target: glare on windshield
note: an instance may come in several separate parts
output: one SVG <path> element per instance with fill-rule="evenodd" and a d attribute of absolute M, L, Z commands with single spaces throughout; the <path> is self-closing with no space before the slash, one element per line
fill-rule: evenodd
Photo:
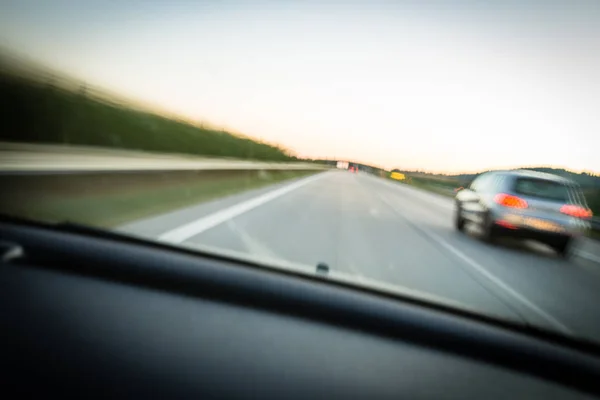
<path fill-rule="evenodd" d="M 333 280 L 447 304 L 565 334 L 597 340 L 600 336 L 600 158 L 597 154 L 600 94 L 600 59 L 590 56 L 600 48 L 600 8 L 591 2 L 574 7 L 567 1 L 533 7 L 527 2 L 500 2 L 483 7 L 454 0 L 432 6 L 417 1 L 342 3 L 215 2 L 63 2 L 29 1 L 0 5 L 0 95 L 4 109 L 0 132 L 0 214 L 50 222 L 69 221 L 201 251 L 257 260 L 273 267 L 328 274 Z"/>

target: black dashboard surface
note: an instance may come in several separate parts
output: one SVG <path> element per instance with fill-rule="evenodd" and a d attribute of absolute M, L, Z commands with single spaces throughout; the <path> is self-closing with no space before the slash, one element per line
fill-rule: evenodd
<path fill-rule="evenodd" d="M 592 381 L 599 373 L 598 360 L 577 349 L 564 348 L 547 340 L 535 340 L 517 332 L 435 310 L 322 282 L 165 250 L 53 232 L 15 229 L 2 229 L 2 239 L 21 243 L 26 253 L 22 260 L 3 263 L 0 269 L 1 323 L 4 333 L 1 362 L 5 385 L 23 396 L 56 393 L 76 393 L 85 397 L 288 398 L 549 398 L 582 398 L 578 385 L 588 393 L 596 393 Z M 552 379 L 559 374 L 569 375 L 569 368 L 574 377 Z M 548 370 L 535 371 L 546 360 Z"/>

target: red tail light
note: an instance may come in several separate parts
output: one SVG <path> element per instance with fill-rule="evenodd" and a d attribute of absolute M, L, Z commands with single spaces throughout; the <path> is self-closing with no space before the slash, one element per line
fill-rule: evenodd
<path fill-rule="evenodd" d="M 519 228 L 513 224 L 503 220 L 500 220 L 496 221 L 497 226 L 498 225 L 508 229 L 515 230 Z"/>
<path fill-rule="evenodd" d="M 528 206 L 527 202 L 523 199 L 516 196 L 500 193 L 495 196 L 494 199 L 495 202 L 506 207 L 517 208 L 527 208 Z"/>
<path fill-rule="evenodd" d="M 563 205 L 560 210 L 560 212 L 574 217 L 581 218 L 589 218 L 593 216 L 592 211 L 583 207 L 575 205 Z"/>

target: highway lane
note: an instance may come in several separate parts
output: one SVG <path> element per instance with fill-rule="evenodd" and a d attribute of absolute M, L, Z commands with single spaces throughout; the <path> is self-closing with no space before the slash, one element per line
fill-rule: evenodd
<path fill-rule="evenodd" d="M 471 235 L 458 233 L 452 227 L 452 200 L 397 183 L 362 174 L 353 174 L 343 171 L 331 171 L 310 178 L 254 191 L 158 216 L 121 227 L 126 232 L 182 244 L 215 247 L 266 258 L 314 266 L 319 262 L 326 262 L 332 270 L 349 274 L 359 281 L 373 280 L 406 287 L 450 299 L 480 311 L 512 319 L 524 319 L 536 325 L 600 340 L 600 274 L 598 268 L 581 259 L 563 260 L 542 245 L 506 240 L 494 246 L 481 242 Z"/>

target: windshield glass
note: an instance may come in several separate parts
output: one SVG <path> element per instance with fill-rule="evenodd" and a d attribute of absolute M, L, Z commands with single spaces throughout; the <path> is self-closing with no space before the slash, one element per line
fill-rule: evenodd
<path fill-rule="evenodd" d="M 515 183 L 515 192 L 525 196 L 565 203 L 569 202 L 573 195 L 571 195 L 572 189 L 562 183 L 553 181 L 539 179 L 523 178 L 518 178 Z"/>
<path fill-rule="evenodd" d="M 0 95 L 3 112 L 0 121 L 0 214 L 53 223 L 73 222 L 205 253 L 252 260 L 276 268 L 313 274 L 328 270 L 332 280 L 467 309 L 493 317 L 589 340 L 600 340 L 600 167 L 598 148 L 600 89 L 600 5 L 596 2 L 438 2 L 404 1 L 326 2 L 225 2 L 20 0 L 0 3 Z M 569 203 L 567 207 L 539 207 L 530 197 Z M 569 187 L 551 181 L 558 176 L 577 189 L 572 203 Z"/>

